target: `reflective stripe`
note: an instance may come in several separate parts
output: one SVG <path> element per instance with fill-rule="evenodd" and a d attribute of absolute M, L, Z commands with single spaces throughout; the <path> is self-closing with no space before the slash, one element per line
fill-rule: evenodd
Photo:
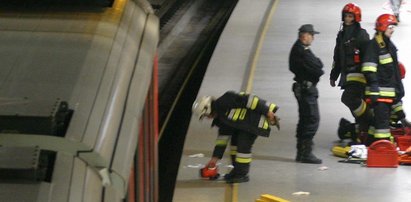
<path fill-rule="evenodd" d="M 259 122 L 258 126 L 259 128 L 263 128 L 264 127 L 264 123 L 266 120 L 267 119 L 263 116 L 261 116 Z"/>
<path fill-rule="evenodd" d="M 358 117 L 360 116 L 365 112 L 366 108 L 366 102 L 365 102 L 362 100 L 361 104 L 358 108 L 353 111 L 353 112 L 357 118 Z"/>
<path fill-rule="evenodd" d="M 250 95 L 248 99 L 247 106 L 247 108 L 249 108 L 253 110 L 256 108 L 259 101 L 259 98 L 256 96 L 254 96 Z"/>
<path fill-rule="evenodd" d="M 238 120 L 239 116 L 240 116 L 241 110 L 239 107 L 237 110 L 236 108 L 233 116 L 233 119 L 231 120 L 235 121 Z"/>
<path fill-rule="evenodd" d="M 370 87 L 366 87 L 365 95 L 379 95 L 383 97 L 395 97 L 395 95 L 396 97 L 395 88 L 389 87 L 380 87 L 379 90 L 381 91 L 377 92 L 369 91 Z"/>
<path fill-rule="evenodd" d="M 380 91 L 394 92 L 395 92 L 395 88 L 391 87 L 380 87 Z"/>
<path fill-rule="evenodd" d="M 237 153 L 237 146 L 231 146 L 230 149 L 230 155 L 236 155 Z"/>
<path fill-rule="evenodd" d="M 229 119 L 233 119 L 234 114 L 236 110 L 237 109 L 231 109 L 228 116 L 226 117 Z"/>
<path fill-rule="evenodd" d="M 395 92 L 380 91 L 380 96 L 387 97 L 395 97 L 396 96 Z"/>
<path fill-rule="evenodd" d="M 247 109 L 245 108 L 237 108 L 235 109 L 231 109 L 228 115 L 227 114 L 227 118 L 233 120 L 233 121 L 237 121 L 238 119 L 240 120 L 244 120 L 244 119 L 246 115 Z"/>
<path fill-rule="evenodd" d="M 263 129 L 268 129 L 269 128 L 269 124 L 267 120 L 265 118 Z"/>
<path fill-rule="evenodd" d="M 375 128 L 372 126 L 370 126 L 368 130 L 368 134 L 373 135 L 375 132 Z"/>
<path fill-rule="evenodd" d="M 227 145 L 228 142 L 230 138 L 230 136 L 226 135 L 218 135 L 216 141 L 216 145 L 220 146 L 224 146 Z"/>
<path fill-rule="evenodd" d="M 374 134 L 374 138 L 390 138 L 391 136 L 390 130 L 388 129 L 376 129 Z"/>
<path fill-rule="evenodd" d="M 361 71 L 364 72 L 377 72 L 377 64 L 372 62 L 366 62 L 362 64 L 362 67 Z"/>
<path fill-rule="evenodd" d="M 380 95 L 380 93 L 379 92 L 375 92 L 367 90 L 365 91 L 365 95 Z"/>
<path fill-rule="evenodd" d="M 274 111 L 275 107 L 276 109 L 276 104 L 272 103 L 270 103 L 269 107 L 269 111 L 275 112 Z"/>
<path fill-rule="evenodd" d="M 250 153 L 237 153 L 237 157 L 244 158 L 251 158 L 252 156 L 252 154 Z"/>
<path fill-rule="evenodd" d="M 363 74 L 361 73 L 349 73 L 348 75 L 347 73 L 346 80 L 349 81 L 354 81 L 362 83 L 366 83 L 366 80 Z"/>
<path fill-rule="evenodd" d="M 402 111 L 403 109 L 402 102 L 398 102 L 397 104 L 393 105 L 392 104 L 392 109 L 394 113 L 399 112 L 397 111 Z"/>
<path fill-rule="evenodd" d="M 235 161 L 239 163 L 250 163 L 252 160 L 252 154 L 250 153 L 237 153 Z"/>
<path fill-rule="evenodd" d="M 380 96 L 389 97 L 394 97 L 396 96 L 395 89 L 396 88 L 386 87 L 380 87 Z"/>
<path fill-rule="evenodd" d="M 381 55 L 379 56 L 379 60 L 380 64 L 385 64 L 392 63 L 393 61 L 393 59 L 389 53 L 388 53 L 384 55 Z"/>
<path fill-rule="evenodd" d="M 219 140 L 217 139 L 215 144 L 218 146 L 223 146 L 227 145 L 228 141 L 229 140 Z"/>
<path fill-rule="evenodd" d="M 260 128 L 267 129 L 269 128 L 269 124 L 266 118 L 266 116 L 262 115 L 261 115 L 258 126 Z"/>

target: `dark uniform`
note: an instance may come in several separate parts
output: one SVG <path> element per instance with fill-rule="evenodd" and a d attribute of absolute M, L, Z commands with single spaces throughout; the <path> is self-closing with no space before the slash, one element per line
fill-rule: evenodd
<path fill-rule="evenodd" d="M 270 134 L 270 125 L 266 118 L 266 115 L 268 111 L 276 112 L 278 108 L 274 103 L 269 103 L 262 99 L 256 96 L 242 93 L 239 94 L 228 90 L 224 95 L 213 101 L 211 105 L 213 113 L 217 114 L 213 121 L 212 126 L 219 126 L 219 133 L 214 150 L 213 156 L 222 159 L 225 150 L 231 137 L 231 152 L 230 152 L 234 168 L 230 173 L 226 175 L 226 178 L 237 178 L 247 176 L 252 158 L 251 149 L 254 142 L 258 136 L 268 137 Z"/>
<path fill-rule="evenodd" d="M 341 100 L 350 110 L 359 125 L 359 130 L 362 132 L 367 132 L 369 124 L 372 119 L 372 114 L 364 99 L 364 95 L 366 80 L 361 71 L 361 60 L 364 54 L 367 42 L 369 41 L 369 36 L 365 29 L 361 29 L 360 23 L 356 22 L 351 25 L 343 25 L 343 29 L 338 33 L 334 50 L 334 58 L 333 68 L 330 74 L 330 80 L 336 81 L 340 75 L 339 85 L 344 91 L 342 95 Z M 352 135 L 360 131 L 351 131 Z M 355 140 L 358 138 L 354 137 L 352 138 Z"/>
<path fill-rule="evenodd" d="M 304 45 L 300 40 L 297 40 L 292 47 L 289 59 L 289 68 L 295 75 L 294 80 L 296 81 L 293 85 L 292 89 L 298 102 L 299 118 L 296 134 L 297 140 L 297 156 L 296 161 L 304 162 L 306 158 L 309 162 L 317 158 L 312 155 L 312 148 L 313 142 L 312 140 L 318 129 L 320 120 L 319 109 L 317 101 L 318 97 L 318 90 L 316 86 L 320 77 L 324 73 L 322 69 L 323 65 L 320 59 L 313 54 L 309 47 Z M 317 163 L 321 163 L 321 160 L 317 159 Z"/>
<path fill-rule="evenodd" d="M 377 32 L 376 36 L 371 40 L 366 51 L 362 67 L 362 71 L 366 77 L 367 81 L 366 95 L 373 104 L 374 112 L 375 116 L 374 123 L 375 130 L 369 139 L 368 144 L 371 144 L 374 140 L 384 139 L 391 140 L 390 125 L 391 109 L 398 110 L 401 105 L 400 102 L 404 94 L 404 90 L 398 66 L 397 53 L 397 49 L 390 39 L 385 36 L 382 32 Z"/>

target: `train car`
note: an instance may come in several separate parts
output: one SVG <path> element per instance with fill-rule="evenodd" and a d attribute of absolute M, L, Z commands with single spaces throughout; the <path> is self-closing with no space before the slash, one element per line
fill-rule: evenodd
<path fill-rule="evenodd" d="M 142 167 L 134 166 L 135 162 L 141 162 L 147 157 L 150 161 L 149 170 L 156 167 L 153 151 L 155 146 L 156 124 L 156 95 L 155 58 L 159 36 L 159 20 L 154 14 L 150 5 L 144 0 L 116 0 L 109 6 L 93 6 L 93 4 L 59 4 L 52 1 L 37 1 L 6 4 L 2 2 L 0 6 L 0 105 L 0 201 L 15 202 L 28 201 L 32 202 L 125 201 L 156 201 L 155 196 L 141 196 L 134 191 L 149 186 L 155 195 L 155 182 L 137 177 Z"/>

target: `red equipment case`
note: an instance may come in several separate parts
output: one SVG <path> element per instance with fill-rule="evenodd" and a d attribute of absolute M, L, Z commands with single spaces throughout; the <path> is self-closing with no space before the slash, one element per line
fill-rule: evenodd
<path fill-rule="evenodd" d="M 396 146 L 389 141 L 387 140 L 379 140 L 370 145 L 368 149 L 367 160 L 367 167 L 391 167 L 393 168 L 398 167 L 398 153 L 396 149 Z"/>

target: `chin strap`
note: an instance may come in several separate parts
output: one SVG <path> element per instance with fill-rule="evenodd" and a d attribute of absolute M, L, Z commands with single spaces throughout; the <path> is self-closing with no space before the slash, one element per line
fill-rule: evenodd
<path fill-rule="evenodd" d="M 376 36 L 375 38 L 377 42 L 380 47 L 381 48 L 385 48 L 386 45 L 383 39 L 383 32 L 377 32 Z"/>

